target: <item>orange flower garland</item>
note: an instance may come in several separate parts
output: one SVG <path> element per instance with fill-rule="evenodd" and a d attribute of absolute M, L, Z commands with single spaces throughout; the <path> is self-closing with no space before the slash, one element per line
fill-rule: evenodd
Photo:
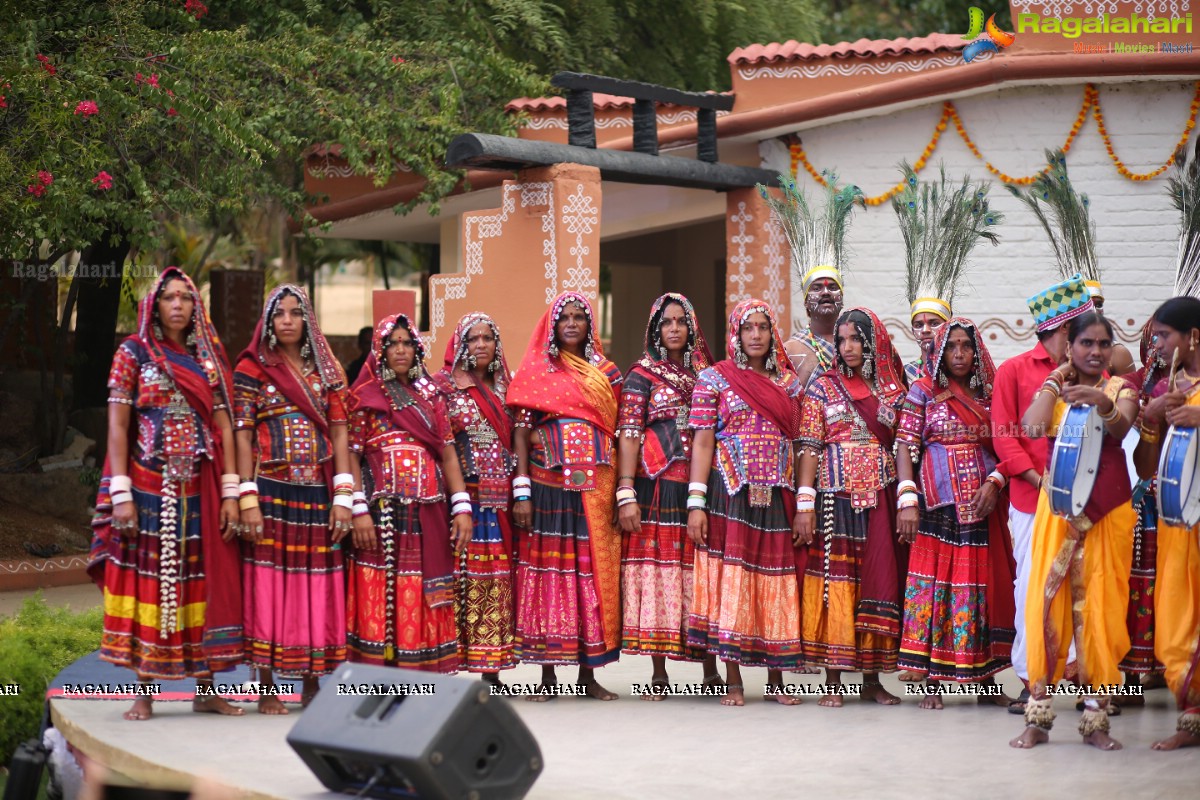
<path fill-rule="evenodd" d="M 1200 81 L 1197 81 L 1188 119 L 1178 143 L 1165 163 L 1156 169 L 1145 173 L 1132 173 L 1118 157 L 1104 123 L 1098 90 L 1090 83 L 1085 85 L 1081 107 L 1061 149 L 1065 153 L 1069 152 L 1075 140 L 1089 116 L 1094 117 L 1107 152 L 1121 176 L 1134 181 L 1151 180 L 1166 171 L 1174 162 L 1174 152 L 1187 143 L 1200 112 Z M 1005 174 L 987 160 L 968 134 L 954 104 L 950 100 L 943 103 L 942 114 L 925 149 L 913 165 L 915 172 L 920 173 L 935 150 L 948 120 L 953 120 L 956 131 L 972 154 L 981 161 L 989 172 L 1006 184 L 1030 185 L 1045 169 L 1032 176 L 1015 177 Z M 827 182 L 819 171 L 811 164 L 799 140 L 790 145 L 791 173 L 797 176 L 801 164 L 818 184 L 825 187 Z M 880 195 L 865 198 L 866 205 L 877 206 L 887 202 L 904 187 L 902 182 Z"/>

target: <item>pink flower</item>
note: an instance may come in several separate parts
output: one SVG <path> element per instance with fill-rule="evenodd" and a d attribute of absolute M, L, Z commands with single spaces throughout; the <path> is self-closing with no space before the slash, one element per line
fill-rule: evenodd
<path fill-rule="evenodd" d="M 52 184 L 54 179 L 52 173 L 44 170 L 39 170 L 37 173 L 38 180 L 42 186 L 48 186 Z"/>
<path fill-rule="evenodd" d="M 106 191 L 112 188 L 113 183 L 113 179 L 111 175 L 105 171 L 101 170 L 91 181 L 99 190 Z"/>
<path fill-rule="evenodd" d="M 51 63 L 47 57 L 42 54 L 37 54 L 36 58 L 41 64 L 44 70 L 48 72 L 51 75 L 55 75 L 57 71 L 56 67 Z"/>
<path fill-rule="evenodd" d="M 173 117 L 178 116 L 178 112 L 174 107 L 170 107 L 167 111 L 167 115 Z"/>
<path fill-rule="evenodd" d="M 397 56 L 393 56 L 391 59 L 392 63 L 397 65 L 406 63 L 406 60 L 404 58 Z"/>
<path fill-rule="evenodd" d="M 0 95 L 0 108 L 7 108 L 7 104 L 6 99 L 4 95 Z"/>
<path fill-rule="evenodd" d="M 98 114 L 99 110 L 97 105 L 94 101 L 88 100 L 78 102 L 74 112 L 75 115 L 79 115 L 90 116 Z"/>
<path fill-rule="evenodd" d="M 158 88 L 158 78 L 157 74 L 152 74 L 145 82 L 149 85 L 155 88 Z"/>
<path fill-rule="evenodd" d="M 45 191 L 45 187 L 40 184 L 31 184 L 26 187 L 28 192 L 36 197 L 41 197 Z"/>
<path fill-rule="evenodd" d="M 198 19 L 208 13 L 208 9 L 206 5 L 198 0 L 186 0 L 185 5 L 185 12 L 191 14 L 197 19 Z"/>

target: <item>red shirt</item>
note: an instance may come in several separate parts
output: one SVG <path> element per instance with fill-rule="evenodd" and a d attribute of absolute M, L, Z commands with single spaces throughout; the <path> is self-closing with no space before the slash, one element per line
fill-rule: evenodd
<path fill-rule="evenodd" d="M 1010 496 L 1012 505 L 1019 511 L 1032 514 L 1036 511 L 1039 490 L 1018 476 L 1032 468 L 1040 475 L 1045 471 L 1048 461 L 1048 449 L 1044 436 L 1033 439 L 1023 435 L 1021 427 L 1022 418 L 1045 379 L 1058 365 L 1039 341 L 1031 350 L 1007 360 L 997 369 L 991 409 L 994 428 L 993 441 L 995 451 L 1001 462 L 999 469 L 1010 481 Z"/>

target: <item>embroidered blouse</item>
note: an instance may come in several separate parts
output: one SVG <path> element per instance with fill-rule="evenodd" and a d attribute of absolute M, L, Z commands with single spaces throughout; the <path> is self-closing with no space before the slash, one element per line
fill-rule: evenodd
<path fill-rule="evenodd" d="M 946 402 L 953 396 L 948 388 L 931 397 L 921 385 L 913 385 L 901 407 L 896 439 L 921 452 L 919 481 L 926 509 L 932 509 L 954 504 L 958 521 L 962 523 L 978 522 L 980 518 L 972 512 L 972 500 L 986 478 L 997 466 L 997 459 L 994 453 L 983 445 L 978 428 L 956 415 L 953 403 Z M 988 409 L 988 401 L 977 400 L 981 406 Z"/>
<path fill-rule="evenodd" d="M 463 473 L 470 491 L 477 482 L 478 488 L 473 499 L 481 507 L 504 509 L 508 507 L 511 480 L 515 467 L 515 455 L 502 445 L 495 431 L 480 410 L 470 392 L 453 386 L 449 381 L 435 383 L 446 403 L 451 432 Z"/>
<path fill-rule="evenodd" d="M 257 362 L 243 359 L 234 372 L 234 430 L 253 429 L 255 433 L 255 451 L 259 459 L 259 474 L 305 483 L 322 483 L 326 480 L 320 466 L 332 458 L 332 443 L 297 405 L 291 402 L 268 378 Z M 324 412 L 330 425 L 347 422 L 345 389 L 327 391 L 315 373 L 299 381 L 313 400 L 314 406 Z"/>
<path fill-rule="evenodd" d="M 641 437 L 642 442 L 638 474 L 643 477 L 657 478 L 673 463 L 690 461 L 692 433 L 688 426 L 690 410 L 685 392 L 663 379 L 634 366 L 624 381 L 618 415 L 618 435 Z"/>
<path fill-rule="evenodd" d="M 792 442 L 774 425 L 758 414 L 733 389 L 715 368 L 707 368 L 699 374 L 693 396 L 688 425 L 693 429 L 714 429 L 716 441 L 714 462 L 725 483 L 727 493 L 733 497 L 744 485 L 773 487 L 794 488 L 794 462 Z M 792 372 L 785 372 L 777 380 L 781 383 L 789 398 L 798 403 L 802 388 L 799 378 Z"/>
<path fill-rule="evenodd" d="M 876 506 L 878 492 L 896 480 L 896 467 L 891 452 L 884 448 L 863 420 L 847 394 L 835 383 L 836 377 L 823 374 L 809 385 L 802 406 L 799 443 L 804 446 L 823 452 L 817 475 L 817 490 L 849 494 L 854 508 L 872 508 Z"/>
<path fill-rule="evenodd" d="M 444 483 L 439 459 L 435 459 L 410 433 L 392 428 L 388 414 L 374 409 L 360 408 L 350 416 L 349 448 L 365 458 L 364 488 L 371 500 L 387 497 L 401 503 L 435 502 L 444 499 Z M 454 443 L 445 401 L 430 381 L 424 377 L 409 386 L 432 404 L 434 411 L 434 431 L 446 446 Z"/>
<path fill-rule="evenodd" d="M 197 412 L 190 407 L 169 374 L 153 361 L 140 342 L 126 341 L 121 344 L 114 356 L 108 381 L 110 396 L 130 401 L 136 412 L 136 458 L 144 463 L 157 459 L 167 461 L 185 457 L 190 463 L 215 452 L 212 435 Z M 226 405 L 217 393 L 213 410 L 227 409 Z"/>

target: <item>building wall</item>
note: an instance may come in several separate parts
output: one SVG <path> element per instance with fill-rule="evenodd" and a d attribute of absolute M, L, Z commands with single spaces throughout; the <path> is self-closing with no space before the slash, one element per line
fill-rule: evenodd
<path fill-rule="evenodd" d="M 1109 314 L 1124 341 L 1135 343 L 1139 328 L 1160 302 L 1172 296 L 1179 218 L 1166 193 L 1168 172 L 1152 180 L 1136 182 L 1121 176 L 1110 159 L 1094 119 L 1088 118 L 1068 155 L 1067 164 L 1077 190 L 1089 196 Z M 921 177 L 936 177 L 938 164 L 943 162 L 950 176 L 990 181 L 992 206 L 1005 214 L 998 248 L 983 242 L 973 253 L 973 265 L 955 301 L 955 311 L 984 325 L 994 357 L 1001 360 L 1029 348 L 1034 340 L 1025 298 L 1058 280 L 1050 245 L 1036 220 L 970 152 L 950 122 Z M 1009 176 L 1033 175 L 1044 165 L 1044 149 L 1061 147 L 1082 104 L 1083 84 L 1014 87 L 954 100 L 967 132 L 985 158 Z M 810 161 L 817 170 L 835 169 L 844 183 L 856 183 L 868 197 L 883 194 L 899 180 L 899 161 L 915 162 L 928 142 L 942 111 L 941 101 L 877 116 L 797 130 Z M 1183 132 L 1196 84 L 1191 81 L 1147 81 L 1098 85 L 1106 126 L 1117 154 L 1132 172 L 1148 172 L 1165 163 Z M 888 203 L 856 212 L 848 239 L 853 254 L 847 277 L 847 305 L 867 305 L 884 318 L 906 361 L 918 352 L 910 332 L 904 290 L 904 253 L 895 215 Z M 767 168 L 788 170 L 788 150 L 775 139 L 761 146 Z M 801 166 L 798 181 L 813 197 L 820 188 Z M 792 280 L 794 314 L 803 315 L 798 281 Z"/>

